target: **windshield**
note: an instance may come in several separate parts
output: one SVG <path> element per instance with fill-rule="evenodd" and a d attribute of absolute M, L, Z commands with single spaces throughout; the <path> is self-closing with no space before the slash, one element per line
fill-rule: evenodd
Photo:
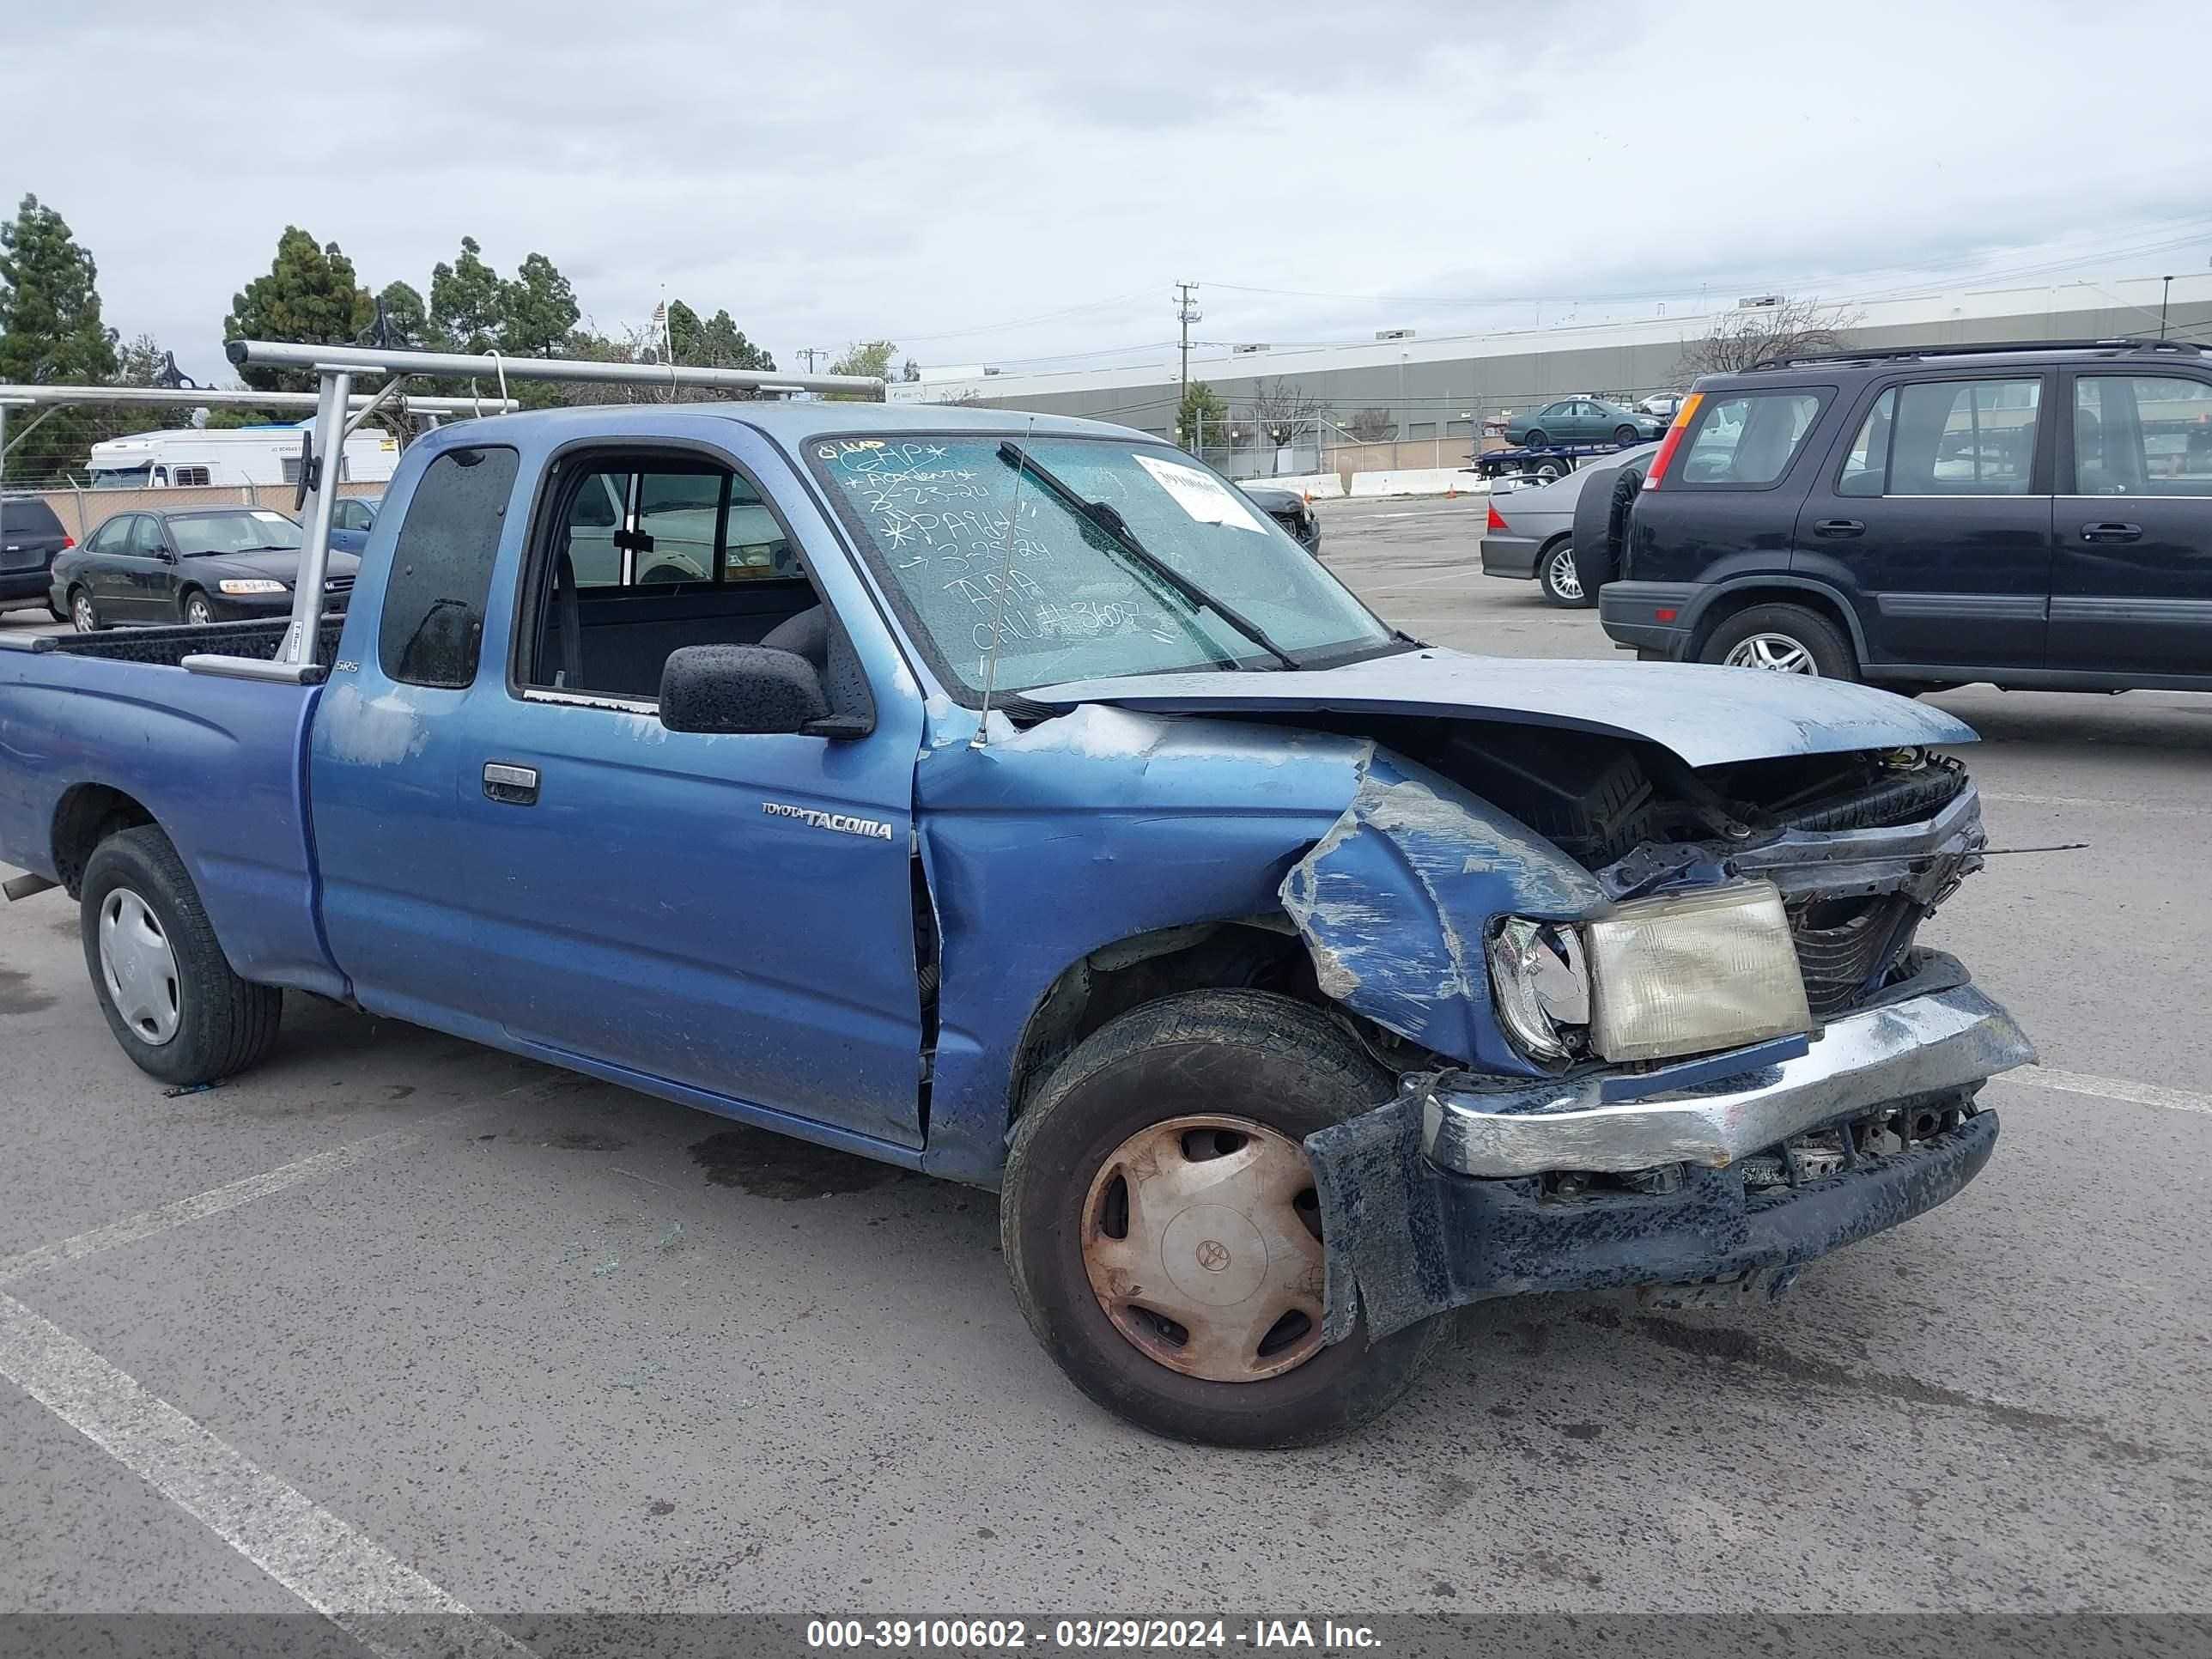
<path fill-rule="evenodd" d="M 242 511 L 173 517 L 168 521 L 168 532 L 178 553 L 183 556 L 220 555 L 264 550 L 297 550 L 301 544 L 301 531 L 295 522 L 282 514 L 264 511 Z"/>
<path fill-rule="evenodd" d="M 151 464 L 148 463 L 133 467 L 94 468 L 89 474 L 94 489 L 114 489 L 146 487 L 150 481 Z"/>
<path fill-rule="evenodd" d="M 950 690 L 980 696 L 994 637 L 999 646 L 994 688 L 1006 692 L 1076 679 L 1225 667 L 1273 669 L 1285 665 L 1269 642 L 1302 666 L 1320 666 L 1388 647 L 1394 635 L 1261 511 L 1211 471 L 1167 447 L 1106 439 L 1020 436 L 1012 434 L 821 439 L 808 445 L 811 460 L 891 592 L 903 620 Z M 1090 515 L 1078 502 L 1101 503 L 1112 512 Z M 1019 492 L 1011 538 L 1007 515 Z M 1023 453 L 1038 465 L 1018 469 Z"/>

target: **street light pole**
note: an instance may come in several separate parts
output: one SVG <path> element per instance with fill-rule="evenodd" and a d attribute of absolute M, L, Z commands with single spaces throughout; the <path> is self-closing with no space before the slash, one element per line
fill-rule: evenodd
<path fill-rule="evenodd" d="M 2162 286 L 2160 338 L 2162 343 L 2167 337 L 2167 304 L 2172 276 L 2168 275 L 2162 278 Z"/>

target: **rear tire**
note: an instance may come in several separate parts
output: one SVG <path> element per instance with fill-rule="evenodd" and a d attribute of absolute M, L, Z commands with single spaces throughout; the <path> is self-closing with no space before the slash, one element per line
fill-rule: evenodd
<path fill-rule="evenodd" d="M 1571 541 L 1578 581 L 1589 603 L 1595 604 L 1604 585 L 1619 578 L 1625 555 L 1630 521 L 1644 479 L 1643 467 L 1631 465 L 1614 469 L 1609 484 L 1601 472 L 1589 478 L 1577 497 L 1572 521 Z"/>
<path fill-rule="evenodd" d="M 183 862 L 161 829 L 148 825 L 123 830 L 100 843 L 88 861 L 81 893 L 81 929 L 88 972 L 110 1029 L 134 1064 L 164 1083 L 187 1087 L 207 1084 L 248 1068 L 264 1057 L 278 1035 L 282 992 L 244 981 L 231 970 Z"/>
<path fill-rule="evenodd" d="M 76 632 L 88 634 L 99 631 L 101 626 L 96 609 L 89 593 L 82 587 L 76 587 L 70 592 L 70 619 Z"/>
<path fill-rule="evenodd" d="M 1321 1346 L 1318 1218 L 1304 1190 L 1282 1196 L 1305 1170 L 1302 1138 L 1389 1100 L 1393 1081 L 1329 1016 L 1284 997 L 1243 990 L 1191 992 L 1140 1006 L 1107 1024 L 1062 1060 L 1019 1121 L 1009 1152 L 1001 1201 L 1002 1245 L 1018 1301 L 1036 1336 L 1070 1379 L 1097 1403 L 1151 1432 L 1193 1443 L 1274 1448 L 1324 1440 L 1374 1419 L 1402 1396 L 1441 1338 L 1447 1322 L 1433 1320 L 1370 1341 L 1364 1315 L 1344 1342 Z M 1241 1160 L 1199 1198 L 1176 1195 L 1175 1159 L 1195 1164 L 1215 1157 Z M 1255 1332 L 1285 1294 L 1297 1303 L 1240 1347 L 1237 1333 Z M 1112 1224 L 1115 1181 L 1121 1181 L 1119 1234 Z M 1218 1380 L 1225 1362 L 1242 1364 L 1239 1380 Z M 1110 1310 L 1102 1279 L 1121 1286 Z M 1235 1291 L 1246 1272 L 1257 1276 L 1250 1291 Z M 1115 1165 L 1128 1154 L 1127 1179 Z"/>
<path fill-rule="evenodd" d="M 1754 605 L 1723 620 L 1707 638 L 1698 652 L 1699 661 L 1856 682 L 1862 677 L 1851 643 L 1832 623 L 1810 609 L 1790 604 Z"/>
<path fill-rule="evenodd" d="M 1577 573 L 1572 538 L 1562 537 L 1540 552 L 1537 572 L 1540 587 L 1547 603 L 1567 609 L 1588 609 L 1595 602 L 1582 587 Z"/>

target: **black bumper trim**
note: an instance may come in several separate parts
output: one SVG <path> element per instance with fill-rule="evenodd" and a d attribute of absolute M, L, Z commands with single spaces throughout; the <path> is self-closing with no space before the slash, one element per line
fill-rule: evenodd
<path fill-rule="evenodd" d="M 1865 1158 L 1856 1168 L 1797 1188 L 1747 1191 L 1741 1165 L 1714 1170 L 1685 1165 L 1680 1190 L 1656 1197 L 1617 1192 L 1566 1200 L 1542 1197 L 1542 1178 L 1481 1179 L 1440 1171 L 1421 1154 L 1421 1096 L 1418 1091 L 1306 1139 L 1316 1167 L 1327 1249 L 1326 1335 L 1334 1341 L 1351 1334 L 1356 1310 L 1364 1310 L 1370 1337 L 1379 1337 L 1458 1306 L 1503 1296 L 1733 1279 L 1756 1270 L 1794 1267 L 1899 1224 L 1948 1200 L 1979 1173 L 1991 1155 L 1999 1129 L 1996 1112 L 1984 1110 L 1906 1153 Z M 1960 1091 L 1955 1103 L 1970 1109 L 1970 1093 Z"/>

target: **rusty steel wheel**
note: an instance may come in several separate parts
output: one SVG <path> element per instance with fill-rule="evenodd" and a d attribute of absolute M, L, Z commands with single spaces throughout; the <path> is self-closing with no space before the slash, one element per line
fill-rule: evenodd
<path fill-rule="evenodd" d="M 1082 1218 L 1083 1255 L 1091 1289 L 1116 1329 L 1149 1358 L 1186 1375 L 1218 1382 L 1253 1382 L 1291 1371 L 1320 1352 L 1324 1279 L 1317 1198 L 1308 1160 L 1297 1141 L 1249 1118 L 1210 1115 L 1172 1118 L 1133 1133 L 1107 1158 L 1091 1183 Z"/>
<path fill-rule="evenodd" d="M 1024 1108 L 1009 1146 L 1000 1204 L 1001 1239 L 1015 1295 L 1034 1334 L 1073 1383 L 1103 1407 L 1155 1433 L 1212 1444 L 1267 1448 L 1310 1443 L 1346 1432 L 1380 1414 L 1404 1392 L 1443 1333 L 1436 1320 L 1376 1334 L 1356 1303 L 1350 1332 L 1332 1344 L 1322 1340 L 1326 1291 L 1322 1215 L 1305 1138 L 1393 1098 L 1395 1081 L 1337 1018 L 1284 995 L 1236 988 L 1183 992 L 1124 1012 L 1088 1036 L 1055 1065 Z"/>

